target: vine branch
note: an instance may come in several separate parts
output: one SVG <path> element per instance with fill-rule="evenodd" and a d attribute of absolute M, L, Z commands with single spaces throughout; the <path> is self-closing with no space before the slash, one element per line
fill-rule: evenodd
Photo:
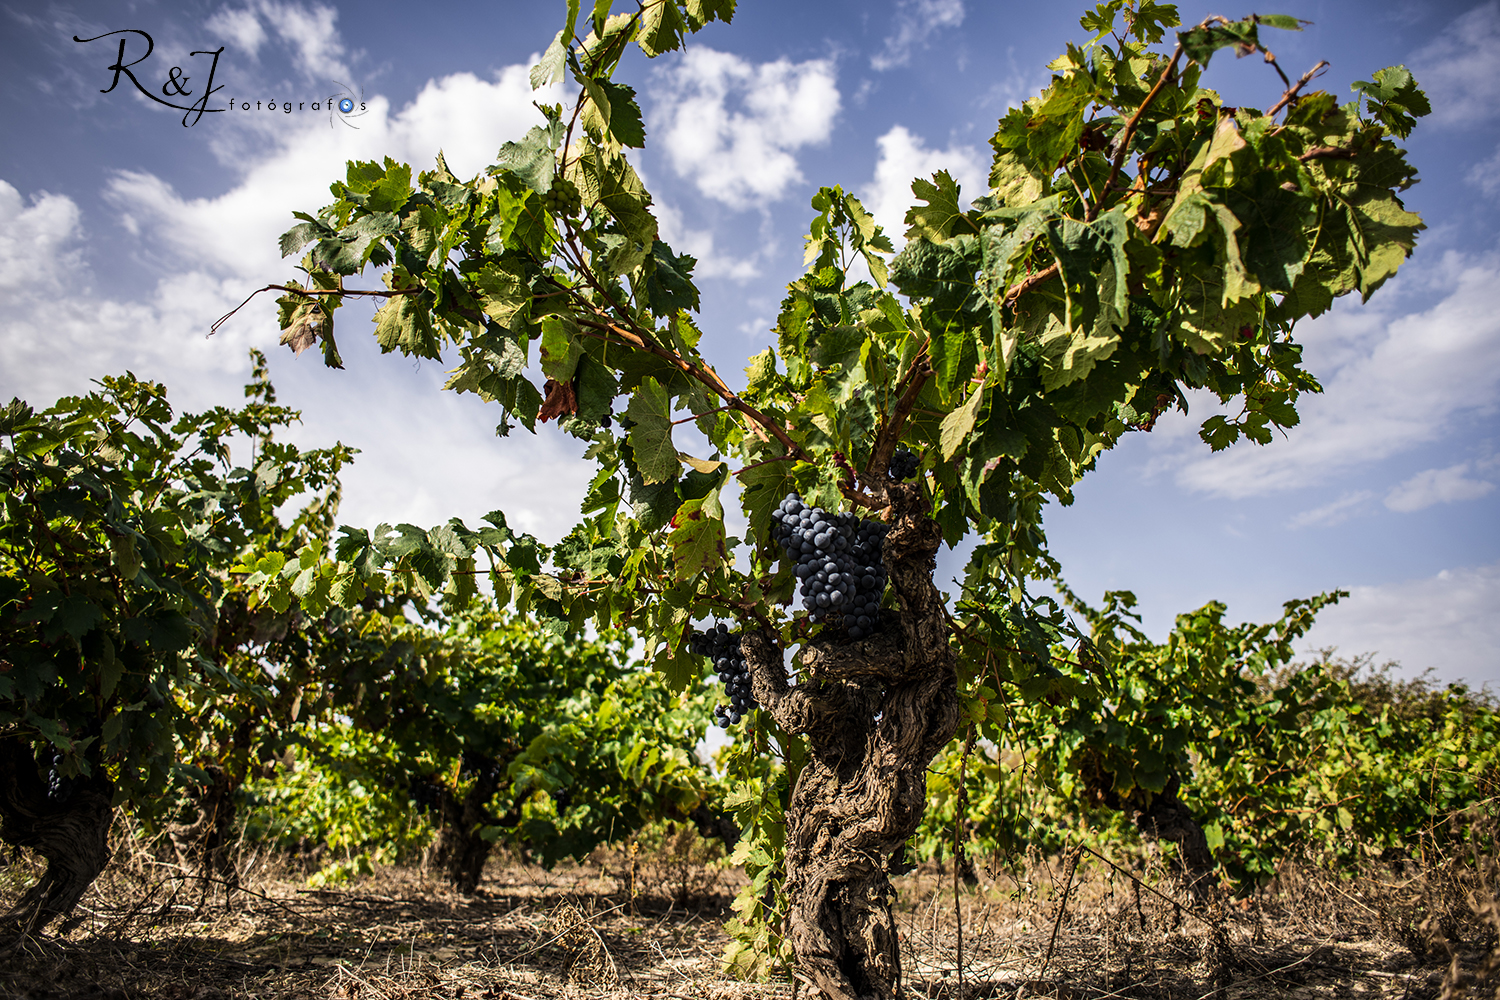
<path fill-rule="evenodd" d="M 867 486 L 872 486 L 883 481 L 903 428 L 926 381 L 934 373 L 930 363 L 924 356 L 920 355 L 905 376 L 905 385 L 896 387 L 902 393 L 888 421 L 880 430 L 869 462 L 862 477 Z M 884 493 L 883 487 L 877 487 L 875 496 L 867 496 L 867 506 L 875 507 L 882 506 L 880 500 Z M 846 496 L 866 496 L 851 488 L 844 491 Z"/>
<path fill-rule="evenodd" d="M 1295 99 L 1300 89 L 1317 76 L 1330 65 L 1326 60 L 1320 60 L 1315 66 L 1300 77 L 1296 83 L 1289 86 L 1275 105 L 1266 113 L 1266 117 L 1272 117 Z"/>
<path fill-rule="evenodd" d="M 1094 220 L 1113 186 L 1128 155 L 1130 143 L 1141 119 L 1145 112 L 1174 73 L 1177 64 L 1183 53 L 1183 48 L 1180 42 L 1175 48 L 1170 59 L 1153 87 L 1129 120 L 1117 139 L 1118 144 L 1109 173 L 1101 189 L 1099 198 L 1085 214 L 1085 221 L 1090 223 Z M 1201 23 L 1200 27 L 1206 26 L 1213 17 Z"/>
<path fill-rule="evenodd" d="M 320 295 L 384 297 L 418 293 L 422 290 L 420 286 L 401 289 L 375 290 L 327 289 L 306 289 L 277 284 L 270 284 L 254 291 L 237 307 L 221 317 L 211 325 L 209 336 L 213 335 L 228 320 L 260 293 L 273 290 L 278 290 L 315 299 Z"/>

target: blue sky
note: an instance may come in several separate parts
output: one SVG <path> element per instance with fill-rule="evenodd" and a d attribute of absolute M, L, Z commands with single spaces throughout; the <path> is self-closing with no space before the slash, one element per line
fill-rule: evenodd
<path fill-rule="evenodd" d="M 518 524 L 553 542 L 572 524 L 588 473 L 579 444 L 554 431 L 495 439 L 497 412 L 439 391 L 444 367 L 380 356 L 359 306 L 340 314 L 341 373 L 278 348 L 273 303 L 262 295 L 210 340 L 207 326 L 256 288 L 294 275 L 275 247 L 294 210 L 316 211 L 347 159 L 392 156 L 426 168 L 441 147 L 456 173 L 470 177 L 537 119 L 532 94 L 526 71 L 561 23 L 561 2 L 412 5 L 266 0 L 167 4 L 136 1 L 0 8 L 3 144 L 0 150 L 0 394 L 43 404 L 124 368 L 166 382 L 179 409 L 234 402 L 248 374 L 247 347 L 267 351 L 282 401 L 303 410 L 299 444 L 345 442 L 364 450 L 347 476 L 345 522 L 469 520 L 499 506 Z M 1318 85 L 1340 94 L 1384 65 L 1407 63 L 1436 107 L 1407 144 L 1423 180 L 1404 197 L 1429 227 L 1402 273 L 1365 305 L 1350 300 L 1298 330 L 1327 393 L 1303 403 L 1304 424 L 1265 448 L 1244 444 L 1214 457 L 1195 435 L 1211 400 L 1124 441 L 1079 488 L 1075 505 L 1048 511 L 1048 534 L 1074 588 L 1091 598 L 1112 587 L 1136 591 L 1150 632 L 1163 635 L 1174 614 L 1223 599 L 1233 620 L 1274 618 L 1284 600 L 1342 587 L 1354 595 L 1324 615 L 1305 648 L 1331 646 L 1478 684 L 1500 680 L 1500 315 L 1500 63 L 1500 3 L 1289 1 L 1268 10 L 1314 21 L 1304 33 L 1267 33 L 1288 73 L 1331 61 Z M 844 184 L 899 234 L 911 177 L 949 168 L 969 195 L 982 191 L 995 118 L 1046 83 L 1045 63 L 1084 35 L 1072 6 L 945 0 L 794 3 L 745 1 L 731 26 L 712 25 L 681 52 L 651 62 L 633 53 L 620 76 L 641 92 L 649 146 L 638 158 L 670 243 L 697 256 L 708 358 L 733 382 L 748 356 L 766 345 L 784 284 L 798 275 L 810 196 L 819 184 Z M 135 69 L 158 92 L 175 65 L 198 96 L 209 58 L 188 53 L 222 47 L 214 101 L 262 101 L 263 109 L 208 114 L 192 128 L 123 81 L 106 95 L 119 37 L 73 42 L 123 28 L 149 32 L 157 50 Z M 1219 56 L 1206 78 L 1231 104 L 1270 105 L 1281 88 L 1261 60 Z M 367 108 L 342 122 L 309 105 L 346 90 Z M 1182 4 L 1184 21 L 1212 12 L 1198 2 Z M 133 35 L 126 60 L 145 52 Z"/>

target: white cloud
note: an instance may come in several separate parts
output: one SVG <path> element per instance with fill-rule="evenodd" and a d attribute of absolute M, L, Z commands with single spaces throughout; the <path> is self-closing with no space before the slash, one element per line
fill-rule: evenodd
<path fill-rule="evenodd" d="M 1500 682 L 1500 661 L 1495 651 L 1500 648 L 1500 562 L 1482 566 L 1446 570 L 1431 577 L 1378 586 L 1351 587 L 1351 597 L 1322 612 L 1306 640 L 1307 650 L 1335 646 L 1346 656 L 1372 652 L 1378 661 L 1397 659 L 1408 671 L 1419 672 L 1431 666 L 1445 680 L 1465 680 L 1476 686 Z"/>
<path fill-rule="evenodd" d="M 243 52 L 255 59 L 261 46 L 268 37 L 255 12 L 249 9 L 239 9 L 223 8 L 211 16 L 205 23 L 205 27 L 233 44 L 233 49 L 237 54 Z"/>
<path fill-rule="evenodd" d="M 1466 175 L 1466 180 L 1480 189 L 1487 195 L 1494 196 L 1500 193 L 1500 148 L 1494 155 L 1474 165 Z"/>
<path fill-rule="evenodd" d="M 652 119 L 662 147 L 679 176 L 690 178 L 702 194 L 739 210 L 779 199 L 803 177 L 793 153 L 804 146 L 826 142 L 841 104 L 831 61 L 813 60 L 794 64 L 785 59 L 754 65 L 739 56 L 700 46 L 688 50 L 677 64 L 656 76 Z"/>
<path fill-rule="evenodd" d="M 878 139 L 879 154 L 873 180 L 861 190 L 861 195 L 866 207 L 888 234 L 899 244 L 906 227 L 904 221 L 906 211 L 915 201 L 911 188 L 912 180 L 917 177 L 928 178 L 937 171 L 946 169 L 959 184 L 966 201 L 988 190 L 988 157 L 975 147 L 955 144 L 945 149 L 927 149 L 920 136 L 915 136 L 904 126 L 896 125 Z"/>
<path fill-rule="evenodd" d="M 1500 0 L 1491 0 L 1459 16 L 1435 39 L 1412 55 L 1410 62 L 1417 81 L 1429 95 L 1433 108 L 1433 120 L 1439 123 L 1469 127 L 1493 118 L 1500 107 L 1500 70 L 1493 55 L 1500 46 Z"/>
<path fill-rule="evenodd" d="M 1439 439 L 1459 415 L 1492 413 L 1500 399 L 1500 255 L 1469 256 L 1451 252 L 1428 265 L 1412 279 L 1443 281 L 1447 296 L 1427 310 L 1392 317 L 1382 298 L 1363 308 L 1353 301 L 1306 327 L 1307 367 L 1324 380 L 1325 394 L 1300 399 L 1301 424 L 1265 449 L 1243 444 L 1217 455 L 1187 458 L 1198 451 L 1180 453 L 1179 481 L 1190 488 L 1237 499 L 1307 486 Z"/>
<path fill-rule="evenodd" d="M 771 248 L 766 247 L 749 257 L 737 258 L 718 252 L 715 245 L 715 236 L 712 229 L 693 229 L 686 226 L 679 211 L 668 202 L 656 200 L 652 207 L 659 224 L 660 238 L 672 247 L 676 253 L 689 253 L 698 260 L 693 272 L 695 278 L 727 278 L 741 282 L 760 276 L 758 260 Z"/>
<path fill-rule="evenodd" d="M 166 182 L 151 174 L 121 170 L 107 183 L 106 196 L 134 225 L 148 224 L 194 265 L 259 284 L 284 277 L 287 266 L 280 258 L 276 238 L 293 223 L 292 210 L 315 211 L 329 200 L 328 182 L 344 175 L 347 159 L 379 160 L 386 155 L 411 164 L 415 172 L 431 168 L 440 148 L 455 175 L 468 179 L 493 160 L 500 145 L 543 121 L 531 100 L 557 100 L 561 93 L 554 88 L 532 93 L 525 66 L 505 68 L 492 83 L 465 72 L 427 83 L 410 105 L 393 114 L 385 97 L 373 96 L 357 130 L 330 124 L 320 116 L 276 115 L 275 146 L 245 168 L 242 181 L 230 191 L 211 197 L 184 199 Z M 243 114 L 253 124 L 257 112 L 226 111 L 227 115 Z"/>
<path fill-rule="evenodd" d="M 1293 517 L 1288 524 L 1293 528 L 1300 528 L 1314 525 L 1331 526 L 1341 523 L 1357 513 L 1359 507 L 1374 496 L 1370 491 L 1361 490 L 1347 493 L 1338 499 L 1320 507 L 1303 512 Z"/>
<path fill-rule="evenodd" d="M 77 273 L 80 257 L 77 251 L 64 249 L 77 237 L 79 211 L 75 203 L 65 196 L 42 193 L 36 196 L 29 207 L 25 205 L 19 191 L 0 179 L 0 291 L 12 295 L 40 291 L 44 285 L 49 292 L 62 273 Z"/>
<path fill-rule="evenodd" d="M 894 30 L 884 41 L 883 50 L 871 58 L 871 65 L 877 72 L 908 64 L 914 49 L 925 45 L 932 34 L 941 29 L 961 25 L 965 15 L 963 0 L 900 0 L 897 9 Z"/>
<path fill-rule="evenodd" d="M 336 8 L 319 4 L 313 5 L 277 0 L 257 0 L 243 8 L 224 7 L 207 20 L 206 27 L 235 43 L 236 48 L 245 50 L 254 58 L 268 37 L 267 27 L 292 49 L 294 64 L 306 79 L 316 81 L 332 81 L 347 85 L 352 83 L 351 71 L 344 60 L 347 54 L 336 25 L 338 12 Z"/>
<path fill-rule="evenodd" d="M 1465 462 L 1443 469 L 1430 469 L 1419 473 L 1394 487 L 1384 499 L 1385 506 L 1397 512 L 1413 512 L 1440 503 L 1449 503 L 1480 498 L 1495 490 L 1494 483 L 1466 477 L 1471 465 Z"/>
<path fill-rule="evenodd" d="M 313 352 L 296 361 L 279 345 L 272 298 L 262 294 L 210 339 L 209 324 L 262 285 L 292 276 L 291 262 L 280 260 L 276 237 L 291 224 L 293 209 L 316 210 L 328 200 L 327 184 L 345 173 L 345 160 L 389 156 L 429 169 L 441 144 L 455 173 L 470 177 L 491 161 L 499 145 L 541 120 L 530 101 L 560 99 L 560 91 L 531 92 L 525 65 L 508 67 L 490 82 L 465 73 L 430 82 L 408 106 L 395 111 L 377 94 L 357 131 L 308 115 L 277 115 L 274 127 L 240 127 L 241 170 L 220 194 L 190 199 L 150 172 L 118 172 L 105 189 L 111 205 L 134 224 L 143 261 L 162 276 L 133 294 L 109 299 L 91 292 L 79 249 L 106 220 L 83 217 L 72 199 L 51 193 L 27 198 L 0 180 L 0 393 L 44 405 L 63 394 L 89 391 L 91 379 L 125 370 L 165 383 L 178 410 L 234 403 L 247 373 L 246 349 L 253 345 L 270 354 L 282 403 L 304 410 L 305 425 L 286 437 L 309 447 L 340 439 L 364 450 L 348 472 L 342 521 L 358 524 L 405 520 L 427 526 L 457 514 L 473 525 L 484 512 L 499 506 L 517 527 L 554 541 L 573 524 L 591 466 L 580 460 L 581 446 L 548 425 L 536 438 L 520 429 L 501 441 L 492 436 L 499 409 L 439 391 L 441 367 L 378 357 L 364 308 L 352 307 L 340 315 L 339 337 L 348 372 L 325 371 Z"/>

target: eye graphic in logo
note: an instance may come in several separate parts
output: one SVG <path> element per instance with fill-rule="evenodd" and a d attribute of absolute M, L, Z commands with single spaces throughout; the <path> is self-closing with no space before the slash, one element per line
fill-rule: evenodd
<path fill-rule="evenodd" d="M 330 117 L 330 126 L 332 126 L 335 118 L 352 129 L 360 127 L 351 120 L 368 113 L 367 103 L 363 100 L 362 88 L 357 95 L 352 87 L 341 85 L 342 96 L 337 93 L 326 99 Z"/>

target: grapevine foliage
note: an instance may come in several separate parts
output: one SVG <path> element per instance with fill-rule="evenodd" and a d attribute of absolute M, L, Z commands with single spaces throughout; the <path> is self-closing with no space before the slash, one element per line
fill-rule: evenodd
<path fill-rule="evenodd" d="M 586 854 L 601 843 L 629 834 L 654 818 L 687 815 L 706 798 L 707 775 L 691 754 L 708 726 L 707 704 L 701 699 L 677 699 L 658 678 L 631 660 L 617 632 L 590 639 L 574 634 L 548 634 L 523 621 L 510 620 L 480 601 L 441 620 L 410 622 L 401 604 L 357 613 L 335 630 L 307 633 L 305 655 L 319 668 L 314 683 L 368 743 L 356 758 L 310 734 L 300 742 L 311 764 L 331 772 L 374 776 L 389 799 L 432 811 L 434 825 L 476 826 L 482 840 L 528 851 L 544 865 Z M 465 804 L 478 789 L 470 810 L 444 811 L 444 803 Z"/>
<path fill-rule="evenodd" d="M 302 252 L 306 280 L 281 299 L 289 337 L 315 304 L 326 348 L 351 275 L 384 268 L 375 333 L 383 350 L 456 362 L 446 387 L 497 403 L 501 432 L 554 418 L 587 442 L 598 472 L 582 505 L 583 521 L 553 555 L 556 573 L 506 573 L 511 598 L 566 620 L 632 624 L 647 635 L 653 664 L 683 685 L 693 673 L 685 648 L 691 622 L 720 609 L 777 618 L 792 578 L 775 570 L 771 513 L 789 492 L 828 512 L 878 504 L 897 448 L 921 454 L 934 514 L 950 544 L 973 532 L 984 536 L 990 579 L 1019 580 L 1052 567 L 1040 526 L 1047 497 L 1070 503 L 1072 486 L 1116 440 L 1206 387 L 1240 410 L 1206 420 L 1201 435 L 1216 449 L 1296 424 L 1296 399 L 1319 385 L 1303 368 L 1293 326 L 1350 291 L 1369 296 L 1409 254 L 1422 223 L 1398 199 L 1416 178 L 1386 121 L 1423 110 L 1405 70 L 1389 69 L 1345 106 L 1328 93 L 1287 93 L 1272 112 L 1224 105 L 1199 79 L 1217 47 L 1253 48 L 1265 27 L 1297 27 L 1285 17 L 1209 22 L 1182 33 L 1171 56 L 1151 49 L 1177 21 L 1173 7 L 1153 4 L 1110 35 L 1124 7 L 1108 3 L 1085 19 L 1100 38 L 1053 61 L 1051 85 L 998 123 L 990 188 L 969 207 L 948 174 L 917 180 L 900 255 L 856 198 L 833 186 L 814 196 L 805 276 L 790 286 L 775 327 L 779 345 L 750 359 L 743 389 L 732 389 L 700 355 L 692 259 L 664 244 L 629 153 L 641 140 L 633 92 L 609 80 L 630 41 L 655 56 L 734 7 L 663 2 L 612 16 L 602 4 L 584 27 L 571 15 L 536 73 L 546 82 L 567 75 L 581 88 L 575 107 L 545 106 L 546 123 L 503 147 L 493 166 L 467 182 L 442 162 L 422 173 L 394 161 L 351 163 L 330 204 L 286 233 L 283 252 Z M 731 472 L 749 523 L 750 572 L 736 572 L 722 504 Z M 686 455 L 671 439 L 675 410 L 686 411 L 714 452 Z M 846 280 L 855 257 L 867 263 L 875 283 Z M 618 434 L 603 422 L 623 408 Z"/>
<path fill-rule="evenodd" d="M 113 804 L 130 808 L 147 828 L 170 830 L 184 856 L 232 878 L 229 837 L 245 785 L 296 750 L 321 748 L 320 727 L 337 718 L 372 736 L 383 758 L 440 771 L 466 754 L 490 761 L 482 810 L 498 809 L 482 835 L 535 849 L 547 864 L 633 830 L 654 817 L 689 813 L 704 799 L 706 775 L 691 754 L 706 725 L 706 707 L 671 697 L 661 679 L 637 669 L 614 637 L 588 642 L 556 616 L 541 630 L 500 614 L 474 585 L 476 555 L 503 562 L 505 575 L 540 570 L 547 549 L 507 528 L 498 512 L 477 532 L 454 520 L 426 531 L 410 525 L 334 533 L 341 468 L 355 453 L 344 445 L 302 451 L 275 438 L 298 414 L 278 404 L 258 353 L 245 407 L 175 415 L 162 386 L 129 376 L 103 378 L 96 393 L 63 399 L 41 413 L 17 399 L 0 414 L 0 480 L 5 488 L 0 545 L 0 801 L 6 839 L 41 851 L 52 865 L 48 877 L 1 920 L 39 926 L 69 911 L 109 854 L 83 847 L 105 842 Z M 230 445 L 250 461 L 233 465 Z"/>
<path fill-rule="evenodd" d="M 1412 252 L 1422 221 L 1399 198 L 1418 177 L 1397 143 L 1429 108 L 1404 67 L 1382 69 L 1349 100 L 1270 80 L 1262 107 L 1228 106 L 1202 80 L 1216 50 L 1259 51 L 1263 29 L 1297 30 L 1292 17 L 1212 18 L 1177 33 L 1171 53 L 1155 48 L 1180 23 L 1174 6 L 1109 0 L 1082 19 L 1094 39 L 1055 58 L 1048 87 L 998 121 L 988 190 L 965 194 L 946 171 L 915 180 L 900 254 L 856 197 L 833 185 L 814 194 L 803 276 L 788 286 L 775 326 L 776 345 L 754 356 L 734 386 L 703 359 L 693 258 L 665 244 L 630 153 L 645 141 L 634 92 L 611 78 L 631 42 L 651 58 L 681 47 L 685 35 L 733 17 L 733 2 L 656 0 L 616 15 L 602 2 L 582 24 L 576 2 L 532 77 L 537 86 L 567 77 L 579 88 L 573 107 L 543 106 L 544 123 L 504 147 L 479 177 L 457 178 L 442 159 L 425 172 L 394 161 L 350 163 L 330 202 L 282 236 L 283 255 L 301 254 L 302 276 L 280 301 L 286 342 L 296 350 L 321 340 L 326 364 L 340 366 L 332 317 L 349 296 L 381 297 L 374 333 L 383 351 L 453 363 L 446 387 L 496 404 L 499 434 L 553 420 L 586 442 L 595 471 L 574 529 L 543 561 L 502 528 L 435 542 L 445 561 L 485 550 L 500 599 L 562 628 L 631 626 L 644 638 L 649 662 L 678 690 L 701 673 L 690 645 L 695 622 L 725 615 L 786 645 L 859 642 L 881 626 L 874 536 L 859 537 L 858 521 L 887 514 L 895 496 L 917 496 L 949 545 L 977 538 L 952 631 L 964 707 L 978 735 L 995 740 L 1010 714 L 1040 701 L 1067 706 L 1092 725 L 1146 726 L 1110 708 L 1112 662 L 1134 655 L 1082 630 L 1056 603 L 1029 597 L 1026 582 L 1058 575 L 1041 526 L 1047 502 L 1072 503 L 1074 486 L 1125 434 L 1148 430 L 1192 390 L 1212 391 L 1227 407 L 1201 424 L 1200 437 L 1215 451 L 1297 425 L 1300 395 L 1321 388 L 1304 366 L 1295 327 L 1347 294 L 1372 295 Z M 773 833 L 806 743 L 767 729 L 787 763 L 766 769 L 752 752 L 732 757 L 749 796 L 734 799 L 752 839 L 740 844 L 761 893 L 774 886 L 780 845 Z M 1111 786 L 1153 793 L 1185 745 L 1176 730 L 1098 753 Z M 306 572 L 337 579 L 365 550 L 361 539 L 310 561 Z M 672 433 L 688 421 L 707 439 L 708 454 L 687 454 Z M 737 499 L 749 524 L 743 539 L 728 534 L 724 505 Z M 746 934 L 779 903 L 743 905 Z M 368 270 L 380 272 L 384 290 L 345 285 Z M 423 575 L 431 594 L 468 576 Z M 1234 698 L 1237 680 L 1213 680 Z M 805 611 L 789 610 L 799 584 Z M 857 259 L 872 279 L 854 280 Z"/>
<path fill-rule="evenodd" d="M 1226 627 L 1217 601 L 1180 618 L 1165 643 L 1131 638 L 1131 652 L 1111 666 L 1111 685 L 1122 700 L 1110 712 L 1091 711 L 1076 702 L 1012 706 L 999 743 L 964 756 L 956 744 L 934 766 L 928 789 L 932 803 L 914 843 L 918 856 L 943 858 L 952 851 L 957 827 L 962 850 L 993 865 L 1021 862 L 1029 851 L 1064 852 L 1081 841 L 1102 852 L 1136 844 L 1139 836 L 1119 811 L 1124 802 L 1141 804 L 1179 775 L 1181 798 L 1201 821 L 1222 876 L 1237 895 L 1250 894 L 1276 875 L 1289 857 L 1302 857 L 1354 873 L 1373 857 L 1392 863 L 1461 848 L 1477 829 L 1464 819 L 1500 790 L 1500 716 L 1493 699 L 1456 685 L 1435 689 L 1422 680 L 1398 685 L 1339 661 L 1289 662 L 1279 641 L 1315 602 L 1294 602 L 1287 617 L 1270 625 Z M 1130 594 L 1116 591 L 1105 602 L 1128 606 Z M 1216 691 L 1202 677 L 1228 678 Z"/>
<path fill-rule="evenodd" d="M 192 783 L 209 779 L 193 758 L 206 730 L 235 726 L 247 716 L 284 716 L 287 687 L 254 666 L 255 625 L 232 621 L 236 600 L 226 572 L 238 552 L 256 540 L 267 546 L 314 545 L 331 530 L 337 472 L 354 452 L 346 446 L 300 451 L 273 438 L 297 414 L 279 405 L 262 377 L 246 389 L 255 399 L 240 410 L 222 408 L 174 417 L 162 386 L 129 376 L 104 378 L 95 393 L 63 399 L 41 413 L 17 399 L 0 416 L 0 480 L 5 490 L 5 515 L 0 524 L 0 738 L 47 746 L 48 781 L 60 806 L 75 779 L 103 780 L 115 799 L 151 809 L 176 772 Z M 250 466 L 231 466 L 229 441 L 240 434 L 255 445 Z M 287 501 L 310 492 L 314 497 L 287 526 L 273 512 Z"/>

